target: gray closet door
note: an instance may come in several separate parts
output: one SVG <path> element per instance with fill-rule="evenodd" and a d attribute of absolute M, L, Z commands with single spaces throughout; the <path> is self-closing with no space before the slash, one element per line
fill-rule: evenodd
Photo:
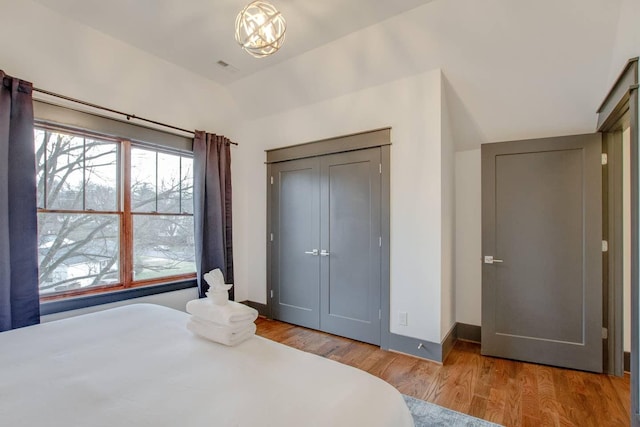
<path fill-rule="evenodd" d="M 380 162 L 380 148 L 323 156 L 321 160 L 321 305 L 321 330 L 374 344 L 380 344 L 381 253 L 380 243 L 381 183 L 379 168 Z"/>
<path fill-rule="evenodd" d="M 602 305 L 601 142 L 600 134 L 596 134 L 482 145 L 482 237 L 483 257 L 482 296 L 482 354 L 596 372 L 602 372 Z"/>
<path fill-rule="evenodd" d="M 380 244 L 381 228 L 381 177 L 379 169 L 381 158 L 381 148 L 368 149 L 272 164 L 273 184 L 271 206 L 273 238 L 271 266 L 273 296 L 272 315 L 276 319 L 375 344 L 380 344 L 381 252 Z"/>
<path fill-rule="evenodd" d="M 274 235 L 271 272 L 274 294 L 272 300 L 273 317 L 283 321 L 319 330 L 320 324 L 319 308 L 320 258 L 318 254 L 320 246 L 319 165 L 318 159 L 313 158 L 276 163 L 272 167 L 273 184 L 272 197 L 272 229 Z"/>

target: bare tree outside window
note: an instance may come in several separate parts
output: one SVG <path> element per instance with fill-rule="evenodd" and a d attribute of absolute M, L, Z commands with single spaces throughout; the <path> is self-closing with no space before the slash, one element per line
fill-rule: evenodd
<path fill-rule="evenodd" d="M 128 276 L 137 281 L 195 273 L 193 241 L 192 191 L 192 159 L 184 155 L 147 149 L 129 148 L 133 154 L 130 168 L 131 188 L 129 192 L 124 192 L 122 172 L 122 144 L 117 140 L 99 139 L 41 128 L 35 128 L 35 149 L 37 162 L 39 250 L 39 283 L 41 295 L 54 294 L 103 286 L 122 286 Z M 132 248 L 125 252 L 121 242 L 126 242 L 122 225 L 126 215 L 132 215 L 133 231 Z M 131 212 L 124 212 L 121 198 L 126 194 L 131 194 Z M 134 258 L 130 263 L 122 263 L 122 253 L 132 253 Z M 133 265 L 134 272 L 122 271 L 121 265 Z"/>

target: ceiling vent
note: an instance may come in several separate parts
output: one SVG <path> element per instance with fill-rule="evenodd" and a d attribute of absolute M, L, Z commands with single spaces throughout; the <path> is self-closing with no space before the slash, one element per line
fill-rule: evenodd
<path fill-rule="evenodd" d="M 233 66 L 226 62 L 222 60 L 218 60 L 217 63 L 217 65 L 224 69 L 228 72 L 231 73 L 235 73 L 239 70 Z"/>

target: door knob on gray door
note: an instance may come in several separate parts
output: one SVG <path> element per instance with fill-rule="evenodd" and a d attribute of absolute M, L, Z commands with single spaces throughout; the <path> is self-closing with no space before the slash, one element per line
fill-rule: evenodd
<path fill-rule="evenodd" d="M 486 264 L 503 263 L 504 261 L 500 259 L 496 259 L 492 256 L 484 256 L 484 263 Z"/>
<path fill-rule="evenodd" d="M 318 250 L 316 249 L 311 250 L 313 251 L 305 251 L 305 254 L 308 254 L 316 256 L 318 255 Z"/>
<path fill-rule="evenodd" d="M 329 252 L 323 249 L 322 251 L 321 249 L 320 256 L 329 256 L 330 254 Z"/>

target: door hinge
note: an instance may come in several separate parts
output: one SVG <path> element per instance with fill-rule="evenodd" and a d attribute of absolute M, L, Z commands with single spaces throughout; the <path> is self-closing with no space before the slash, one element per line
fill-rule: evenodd
<path fill-rule="evenodd" d="M 602 330 L 602 339 L 608 339 L 608 329 L 603 327 Z"/>
<path fill-rule="evenodd" d="M 274 296 L 274 291 L 272 290 L 270 290 L 270 298 L 273 298 Z"/>
<path fill-rule="evenodd" d="M 379 237 L 379 247 L 382 247 L 382 237 Z"/>
<path fill-rule="evenodd" d="M 273 185 L 274 183 L 274 179 L 272 175 L 270 178 L 270 184 Z"/>
<path fill-rule="evenodd" d="M 382 174 L 382 165 L 380 162 L 379 167 L 379 173 Z"/>
<path fill-rule="evenodd" d="M 379 320 L 381 320 L 381 309 L 379 309 Z"/>
<path fill-rule="evenodd" d="M 608 252 L 608 241 L 604 240 L 602 240 L 602 252 Z"/>
<path fill-rule="evenodd" d="M 606 153 L 602 153 L 601 156 L 601 164 L 603 165 L 607 165 L 608 163 L 608 154 Z"/>
<path fill-rule="evenodd" d="M 270 233 L 270 241 L 273 242 L 274 238 L 274 237 L 273 233 Z"/>

